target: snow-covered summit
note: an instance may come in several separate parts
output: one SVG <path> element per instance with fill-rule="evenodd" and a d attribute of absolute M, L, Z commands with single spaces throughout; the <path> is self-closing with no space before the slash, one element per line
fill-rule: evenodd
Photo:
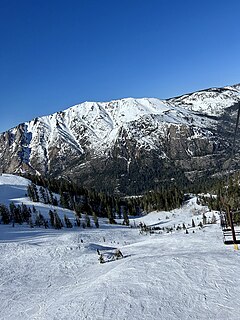
<path fill-rule="evenodd" d="M 93 136 L 91 143 L 96 144 L 99 148 L 99 141 L 108 144 L 115 141 L 119 131 L 123 127 L 127 127 L 129 123 L 140 120 L 143 118 L 151 117 L 158 120 L 156 121 L 162 123 L 187 124 L 186 118 L 192 118 L 192 123 L 199 126 L 199 120 L 196 116 L 206 115 L 215 116 L 221 115 L 225 109 L 240 101 L 240 85 L 235 85 L 222 88 L 214 88 L 197 92 L 166 100 L 162 100 L 155 98 L 127 98 L 105 102 L 86 102 L 75 105 L 63 111 L 58 112 L 48 116 L 40 117 L 30 122 L 26 123 L 29 132 L 33 131 L 40 122 L 49 132 L 49 136 L 48 141 L 52 140 L 55 141 L 57 135 L 62 132 L 66 139 L 70 139 L 73 145 L 77 146 L 81 151 L 76 134 L 76 127 L 82 126 L 84 133 L 88 130 L 88 136 Z"/>
<path fill-rule="evenodd" d="M 62 141 L 68 141 L 76 151 L 77 150 L 83 154 L 86 141 L 89 148 L 98 153 L 104 154 L 110 147 L 114 145 L 121 131 L 125 130 L 129 136 L 137 140 L 140 145 L 144 145 L 143 136 L 146 137 L 146 133 L 139 135 L 139 126 L 161 127 L 163 132 L 163 127 L 170 124 L 179 125 L 191 125 L 202 128 L 209 128 L 213 123 L 209 120 L 203 119 L 202 115 L 220 116 L 225 109 L 240 101 L 240 90 L 238 85 L 234 87 L 227 87 L 219 89 L 215 88 L 197 92 L 168 100 L 162 100 L 155 98 L 128 98 L 106 102 L 85 102 L 71 107 L 63 111 L 55 113 L 49 116 L 40 117 L 30 122 L 25 123 L 28 132 L 32 137 L 30 145 L 30 149 L 34 149 L 40 142 L 44 152 L 45 149 L 57 144 L 60 149 Z"/>
<path fill-rule="evenodd" d="M 134 123 L 144 122 L 146 120 L 156 123 L 160 126 L 167 124 L 187 124 L 190 118 L 193 125 L 204 127 L 205 126 L 202 122 L 201 115 L 192 114 L 193 110 L 202 112 L 203 107 L 197 110 L 197 103 L 194 108 L 190 108 L 186 102 L 180 103 L 176 100 L 162 100 L 155 98 L 143 98 L 139 99 L 129 98 L 119 100 L 115 100 L 108 102 L 85 102 L 71 107 L 63 111 L 55 113 L 49 116 L 40 117 L 26 124 L 28 131 L 32 134 L 33 140 L 36 140 L 35 134 L 37 127 L 42 126 L 44 131 L 48 131 L 47 138 L 47 144 L 55 144 L 60 134 L 65 141 L 67 139 L 77 149 L 82 151 L 83 147 L 79 142 L 79 137 L 90 142 L 89 146 L 104 152 L 107 147 L 115 142 L 118 137 L 119 133 L 123 128 L 127 130 L 129 135 L 135 135 L 129 127 Z M 233 100 L 229 101 L 224 104 L 229 107 Z M 195 98 L 191 97 L 192 101 Z"/>
<path fill-rule="evenodd" d="M 88 148 L 99 154 L 103 154 L 114 145 L 123 129 L 129 136 L 137 140 L 141 146 L 145 143 L 143 138 L 147 133 L 139 134 L 139 126 L 143 125 L 147 122 L 148 127 L 155 126 L 163 127 L 166 124 L 187 124 L 191 117 L 192 123 L 197 126 L 203 126 L 201 123 L 201 117 L 194 115 L 192 116 L 190 111 L 180 106 L 175 106 L 166 101 L 154 98 L 144 98 L 140 99 L 126 98 L 127 99 L 115 100 L 108 102 L 85 102 L 81 104 L 73 106 L 63 111 L 55 113 L 49 116 L 40 117 L 30 122 L 25 123 L 28 135 L 31 136 L 30 149 L 43 148 L 43 153 L 52 146 L 57 145 L 59 149 L 64 142 L 70 143 L 72 148 L 83 154 L 87 141 Z"/>
<path fill-rule="evenodd" d="M 222 114 L 226 108 L 230 107 L 236 103 L 240 102 L 240 85 L 228 86 L 221 88 L 213 88 L 196 92 L 167 100 L 174 105 L 180 106 L 194 112 L 199 112 L 211 116 L 218 116 Z"/>

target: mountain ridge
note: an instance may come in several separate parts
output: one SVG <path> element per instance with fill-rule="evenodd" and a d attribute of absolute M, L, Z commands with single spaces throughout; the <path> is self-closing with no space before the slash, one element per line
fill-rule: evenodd
<path fill-rule="evenodd" d="M 0 170 L 7 173 L 36 174 L 55 177 L 65 177 L 76 180 L 80 183 L 87 186 L 101 188 L 116 192 L 136 193 L 144 189 L 144 183 L 148 189 L 156 186 L 159 182 L 174 178 L 180 174 L 182 180 L 195 180 L 197 173 L 207 171 L 206 176 L 216 173 L 227 159 L 227 153 L 231 143 L 229 135 L 234 125 L 237 107 L 240 102 L 240 84 L 219 88 L 212 88 L 164 100 L 156 98 L 127 98 L 105 102 L 85 102 L 47 116 L 38 117 L 0 134 Z"/>

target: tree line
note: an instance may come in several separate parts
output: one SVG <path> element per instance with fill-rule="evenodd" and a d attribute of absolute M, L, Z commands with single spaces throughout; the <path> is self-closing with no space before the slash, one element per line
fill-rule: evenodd
<path fill-rule="evenodd" d="M 198 200 L 198 204 L 207 205 L 211 211 L 212 210 L 220 211 L 224 217 L 226 221 L 227 225 L 230 225 L 229 218 L 227 212 L 231 210 L 234 224 L 240 225 L 240 173 L 235 173 L 230 176 L 218 181 L 213 187 L 210 194 L 199 196 Z"/>
<path fill-rule="evenodd" d="M 85 188 L 65 179 L 47 179 L 37 176 L 31 176 L 32 180 L 27 187 L 27 196 L 34 202 L 40 202 L 52 205 L 53 209 L 49 211 L 49 219 L 43 217 L 40 212 L 34 212 L 35 208 L 30 208 L 23 204 L 17 206 L 12 203 L 7 207 L 1 204 L 0 211 L 1 220 L 3 224 L 16 223 L 20 224 L 25 222 L 33 226 L 53 227 L 60 230 L 63 226 L 70 228 L 74 225 L 78 227 L 82 226 L 83 228 L 91 226 L 91 219 L 96 227 L 99 227 L 98 217 L 107 217 L 110 224 L 115 224 L 117 219 L 122 219 L 124 225 L 129 226 L 129 216 L 137 216 L 143 212 L 146 213 L 156 210 L 163 210 L 167 211 L 181 206 L 184 200 L 183 192 L 175 186 L 161 188 L 150 191 L 138 196 L 133 196 L 123 197 L 116 195 Z M 58 205 L 64 208 L 69 209 L 74 211 L 74 219 L 72 223 L 66 215 L 61 221 L 56 210 Z"/>
<path fill-rule="evenodd" d="M 138 196 L 121 197 L 121 196 L 97 191 L 93 189 L 88 189 L 65 180 L 45 180 L 41 179 L 36 181 L 41 185 L 37 188 L 36 184 L 33 181 L 28 188 L 28 195 L 32 201 L 41 201 L 66 208 L 74 211 L 76 215 L 86 214 L 99 217 L 106 217 L 109 219 L 109 223 L 115 223 L 115 218 L 123 219 L 123 223 L 127 225 L 129 224 L 129 216 L 137 216 L 143 212 L 147 213 L 154 210 L 163 210 L 168 211 L 180 207 L 184 200 L 183 192 L 176 186 L 164 187 L 150 191 Z M 57 198 L 56 193 L 60 196 Z"/>
<path fill-rule="evenodd" d="M 7 225 L 8 224 L 12 224 L 13 228 L 17 224 L 21 225 L 21 224 L 25 223 L 32 228 L 36 226 L 37 227 L 60 229 L 64 227 L 68 228 L 72 228 L 73 226 L 85 228 L 91 228 L 94 224 L 96 228 L 99 228 L 99 224 L 97 216 L 93 214 L 92 221 L 93 219 L 93 225 L 87 213 L 82 217 L 81 215 L 77 214 L 70 220 L 68 216 L 65 213 L 62 220 L 58 214 L 56 209 L 50 209 L 48 213 L 48 217 L 44 216 L 40 211 L 35 208 L 35 206 L 29 207 L 24 204 L 16 205 L 12 202 L 7 206 L 0 203 L 0 223 Z"/>

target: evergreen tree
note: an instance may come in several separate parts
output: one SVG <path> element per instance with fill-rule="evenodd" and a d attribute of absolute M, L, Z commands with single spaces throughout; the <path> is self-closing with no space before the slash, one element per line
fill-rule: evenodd
<path fill-rule="evenodd" d="M 69 193 L 65 192 L 62 192 L 60 195 L 60 204 L 63 208 L 67 208 L 70 209 L 69 198 Z"/>
<path fill-rule="evenodd" d="M 48 204 L 52 204 L 52 202 L 51 202 L 49 193 L 48 189 L 45 189 L 46 195 L 46 203 Z"/>
<path fill-rule="evenodd" d="M 10 222 L 10 213 L 8 209 L 5 205 L 1 204 L 0 207 L 0 213 L 1 219 L 1 223 L 5 224 L 9 224 Z"/>
<path fill-rule="evenodd" d="M 23 219 L 21 211 L 21 207 L 19 204 L 16 208 L 16 205 L 13 211 L 13 219 L 15 223 L 21 224 L 23 223 Z"/>
<path fill-rule="evenodd" d="M 75 215 L 79 217 L 80 219 L 81 217 L 81 205 L 76 203 L 75 204 L 74 208 L 75 214 Z"/>
<path fill-rule="evenodd" d="M 31 216 L 29 219 L 29 225 L 32 229 L 34 226 Z"/>
<path fill-rule="evenodd" d="M 26 205 L 22 203 L 21 208 L 21 213 L 23 221 L 29 223 L 29 219 L 31 216 L 31 209 L 26 206 Z"/>
<path fill-rule="evenodd" d="M 123 224 L 126 224 L 124 225 L 129 226 L 129 220 L 127 210 L 124 206 L 123 211 L 123 217 L 124 221 L 123 219 Z"/>
<path fill-rule="evenodd" d="M 97 215 L 94 213 L 93 214 L 93 218 L 96 228 L 99 228 L 99 223 Z"/>
<path fill-rule="evenodd" d="M 31 201 L 32 200 L 34 202 L 39 202 L 39 197 L 37 187 L 34 183 L 31 183 L 32 197 Z"/>
<path fill-rule="evenodd" d="M 75 221 L 77 227 L 80 227 L 81 223 L 81 221 L 79 217 L 77 215 Z"/>
<path fill-rule="evenodd" d="M 32 184 L 29 184 L 27 188 L 27 194 L 31 201 L 35 201 L 33 200 L 34 198 L 34 191 L 32 187 Z"/>
<path fill-rule="evenodd" d="M 109 221 L 109 224 L 115 224 L 116 222 L 114 219 L 112 211 L 112 208 L 109 206 L 107 206 L 107 213 Z"/>
<path fill-rule="evenodd" d="M 39 191 L 42 201 L 42 202 L 46 204 L 47 202 L 46 190 L 41 186 L 40 185 Z"/>
<path fill-rule="evenodd" d="M 44 226 L 45 224 L 45 220 L 43 216 L 40 212 L 38 212 L 35 219 L 35 225 L 39 227 Z"/>
<path fill-rule="evenodd" d="M 64 217 L 64 221 L 67 229 L 68 228 L 72 228 L 73 226 L 70 220 L 66 215 L 65 213 Z"/>
<path fill-rule="evenodd" d="M 16 207 L 14 203 L 12 201 L 9 205 L 10 212 L 11 216 L 12 214 L 13 216 L 16 209 Z"/>
<path fill-rule="evenodd" d="M 53 193 L 50 189 L 48 190 L 49 196 L 49 203 L 53 205 L 54 205 L 54 198 Z"/>
<path fill-rule="evenodd" d="M 54 226 L 54 212 L 51 210 L 49 210 L 50 223 L 53 228 Z"/>
<path fill-rule="evenodd" d="M 53 213 L 54 217 L 54 224 L 53 224 L 55 229 L 61 229 L 63 226 L 62 222 L 59 216 L 60 215 L 58 215 L 56 210 L 55 209 Z"/>
<path fill-rule="evenodd" d="M 85 222 L 87 227 L 91 227 L 91 224 L 90 219 L 87 213 L 85 215 Z"/>

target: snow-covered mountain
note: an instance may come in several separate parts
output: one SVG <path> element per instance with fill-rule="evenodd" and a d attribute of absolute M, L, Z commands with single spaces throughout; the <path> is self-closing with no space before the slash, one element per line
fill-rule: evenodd
<path fill-rule="evenodd" d="M 14 173 L 36 173 L 57 177 L 62 176 L 77 180 L 82 184 L 112 191 L 119 191 L 127 193 L 134 193 L 153 186 L 166 179 L 195 179 L 199 174 L 204 176 L 216 173 L 223 167 L 228 155 L 237 110 L 240 99 L 240 85 L 221 88 L 214 88 L 197 92 L 166 100 L 162 100 L 154 98 L 145 98 L 139 99 L 129 98 L 107 102 L 86 102 L 48 116 L 40 117 L 25 123 L 5 132 L 0 135 L 0 168 L 3 172 Z"/>

